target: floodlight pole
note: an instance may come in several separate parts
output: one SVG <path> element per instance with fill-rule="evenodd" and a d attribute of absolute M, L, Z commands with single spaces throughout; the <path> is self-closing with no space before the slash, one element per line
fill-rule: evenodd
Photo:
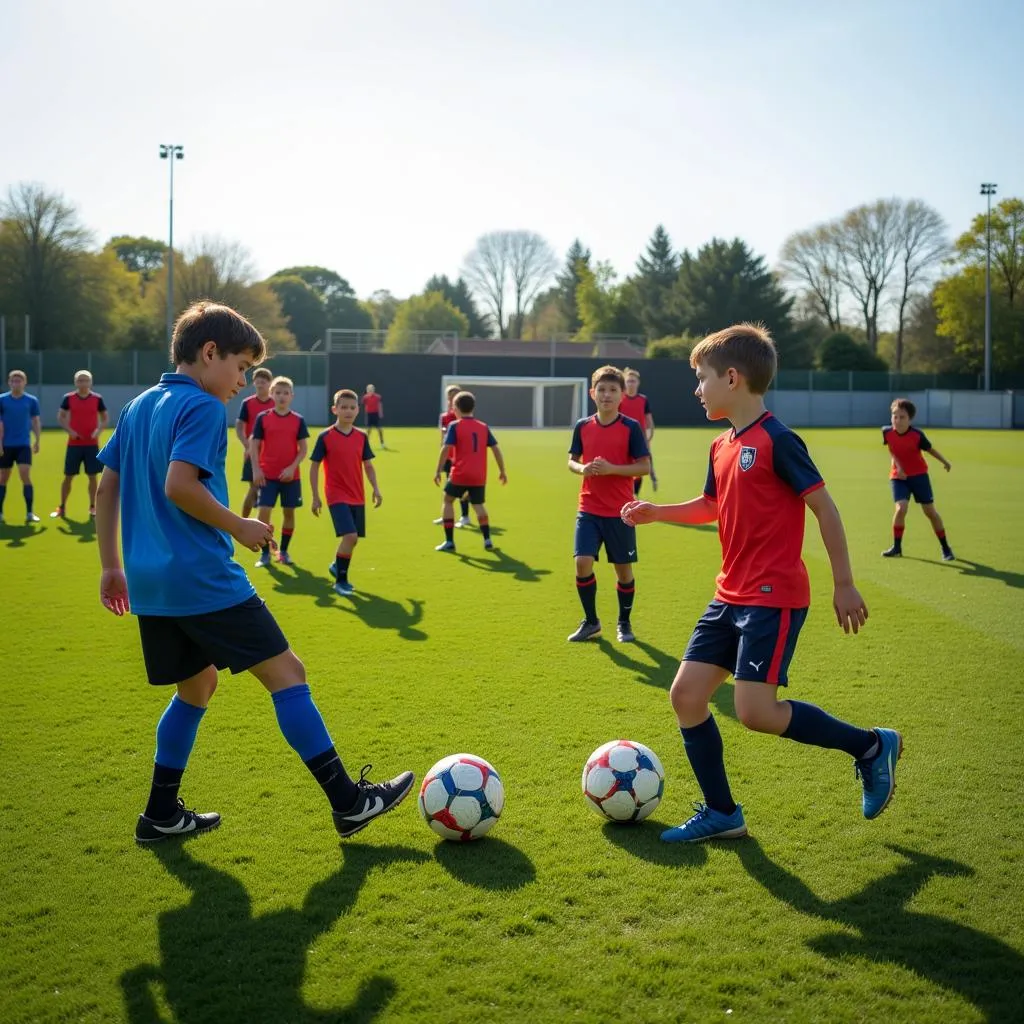
<path fill-rule="evenodd" d="M 183 159 L 183 145 L 161 144 L 159 148 L 160 158 L 168 160 L 169 166 L 169 231 L 166 330 L 168 347 L 170 345 L 173 331 L 174 305 L 173 276 L 174 265 L 173 228 L 174 221 L 173 206 L 174 201 L 173 197 L 174 167 L 175 161 Z"/>
<path fill-rule="evenodd" d="M 987 393 L 991 389 L 991 290 L 990 277 L 991 255 L 991 198 L 995 194 L 997 186 L 995 183 L 981 183 L 981 194 L 987 197 L 986 234 L 985 310 L 984 343 L 984 389 Z"/>

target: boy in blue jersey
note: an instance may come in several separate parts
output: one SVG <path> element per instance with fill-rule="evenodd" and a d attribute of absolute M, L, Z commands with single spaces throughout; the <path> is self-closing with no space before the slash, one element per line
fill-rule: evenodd
<path fill-rule="evenodd" d="M 25 392 L 28 377 L 23 370 L 14 369 L 8 375 L 9 390 L 0 395 L 0 523 L 4 522 L 3 509 L 7 485 L 13 466 L 17 465 L 22 484 L 26 508 L 26 525 L 41 521 L 33 511 L 34 491 L 30 474 L 32 455 L 39 453 L 41 433 L 40 407 L 36 397 Z"/>
<path fill-rule="evenodd" d="M 177 793 L 202 718 L 216 688 L 218 669 L 252 672 L 271 695 L 280 730 L 327 794 L 338 834 L 347 838 L 399 803 L 414 785 L 411 771 L 381 784 L 348 777 L 312 698 L 303 666 L 233 555 L 232 538 L 253 551 L 270 541 L 273 528 L 259 520 L 240 518 L 229 509 L 225 467 L 227 444 L 225 404 L 246 385 L 245 372 L 266 356 L 266 342 L 250 323 L 228 306 L 198 301 L 181 315 L 174 328 L 170 360 L 177 368 L 123 409 L 114 433 L 98 457 L 105 467 L 97 496 L 96 531 L 102 566 L 100 598 L 107 609 L 119 616 L 131 611 L 137 614 L 149 683 L 177 688 L 157 727 L 155 764 L 149 801 L 136 826 L 136 841 L 146 843 L 218 827 L 220 815 L 187 810 Z M 123 569 L 117 541 L 119 514 L 122 524 Z"/>

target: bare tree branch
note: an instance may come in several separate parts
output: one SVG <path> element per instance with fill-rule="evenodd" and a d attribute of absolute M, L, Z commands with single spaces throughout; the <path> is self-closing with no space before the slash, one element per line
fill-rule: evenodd
<path fill-rule="evenodd" d="M 784 277 L 804 287 L 813 310 L 824 318 L 833 332 L 842 329 L 841 304 L 841 288 L 839 273 L 841 258 L 837 228 L 835 224 L 826 224 L 790 236 L 783 245 L 780 257 L 780 268 Z"/>
<path fill-rule="evenodd" d="M 515 336 L 521 336 L 523 313 L 540 290 L 551 278 L 558 264 L 554 251 L 544 238 L 538 234 L 525 231 L 513 231 L 506 234 L 510 276 L 514 306 Z"/>
<path fill-rule="evenodd" d="M 937 266 L 949 252 L 949 244 L 946 233 L 946 224 L 939 214 L 922 201 L 914 199 L 900 205 L 898 228 L 898 255 L 902 276 L 899 295 L 897 300 L 898 322 L 895 355 L 895 370 L 902 369 L 904 350 L 904 334 L 908 302 L 913 288 L 926 278 L 928 271 Z"/>
<path fill-rule="evenodd" d="M 508 248 L 505 241 L 508 232 L 492 232 L 479 237 L 475 247 L 465 258 L 462 273 L 492 316 L 500 338 L 505 337 L 506 324 L 504 319 L 505 297 L 509 273 L 509 261 Z"/>

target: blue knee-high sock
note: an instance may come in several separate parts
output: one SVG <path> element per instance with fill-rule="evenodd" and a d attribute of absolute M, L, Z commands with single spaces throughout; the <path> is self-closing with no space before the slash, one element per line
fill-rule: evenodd
<path fill-rule="evenodd" d="M 797 742 L 826 748 L 843 750 L 855 758 L 862 758 L 876 743 L 876 735 L 870 730 L 864 730 L 835 718 L 815 705 L 789 699 L 792 714 L 790 724 L 781 736 Z"/>
<path fill-rule="evenodd" d="M 724 764 L 723 742 L 714 717 L 710 715 L 701 725 L 680 728 L 685 751 L 708 807 L 726 814 L 731 814 L 737 809 L 731 794 Z"/>
<path fill-rule="evenodd" d="M 6 484 L 0 484 L 0 514 L 2 514 L 4 502 L 6 496 L 7 486 Z"/>
<path fill-rule="evenodd" d="M 34 486 L 30 484 L 24 485 L 23 490 L 26 507 L 26 514 L 31 515 L 33 511 L 34 495 Z"/>
<path fill-rule="evenodd" d="M 358 796 L 357 786 L 348 775 L 334 747 L 321 715 L 312 699 L 308 684 L 299 684 L 273 694 L 272 698 L 279 726 L 287 742 L 296 751 L 324 790 L 334 810 L 348 810 L 354 805 Z"/>
<path fill-rule="evenodd" d="M 189 704 L 175 694 L 159 721 L 156 734 L 157 741 L 153 777 L 149 799 L 145 812 L 146 816 L 159 821 L 167 820 L 174 815 L 177 805 L 178 790 L 202 719 L 207 709 Z"/>

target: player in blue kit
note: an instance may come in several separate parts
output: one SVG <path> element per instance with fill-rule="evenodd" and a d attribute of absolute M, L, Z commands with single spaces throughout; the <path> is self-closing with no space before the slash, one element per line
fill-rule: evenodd
<path fill-rule="evenodd" d="M 105 467 L 97 496 L 96 531 L 102 566 L 100 595 L 103 605 L 116 615 L 137 614 L 149 683 L 177 688 L 157 727 L 155 762 L 149 801 L 137 823 L 135 837 L 141 844 L 218 827 L 220 814 L 189 811 L 177 794 L 201 721 L 218 682 L 218 670 L 251 671 L 270 693 L 280 730 L 328 796 L 337 833 L 347 838 L 399 803 L 414 785 L 411 771 L 381 784 L 366 780 L 369 765 L 354 782 L 345 770 L 310 693 L 303 666 L 233 555 L 232 538 L 253 551 L 270 542 L 273 528 L 257 519 L 242 519 L 229 509 L 225 465 L 227 446 L 225 404 L 246 385 L 245 372 L 265 357 L 266 342 L 250 323 L 228 306 L 198 301 L 179 317 L 173 333 L 171 360 L 177 369 L 127 405 L 99 458 Z M 120 517 L 123 563 L 116 539 Z"/>
<path fill-rule="evenodd" d="M 40 406 L 36 397 L 25 392 L 28 377 L 23 370 L 14 369 L 8 375 L 8 391 L 0 395 L 0 523 L 4 523 L 3 510 L 8 482 L 13 466 L 17 465 L 22 484 L 26 508 L 26 524 L 32 524 L 40 521 L 33 509 L 34 493 L 30 472 L 33 454 L 39 454 L 41 431 Z"/>

